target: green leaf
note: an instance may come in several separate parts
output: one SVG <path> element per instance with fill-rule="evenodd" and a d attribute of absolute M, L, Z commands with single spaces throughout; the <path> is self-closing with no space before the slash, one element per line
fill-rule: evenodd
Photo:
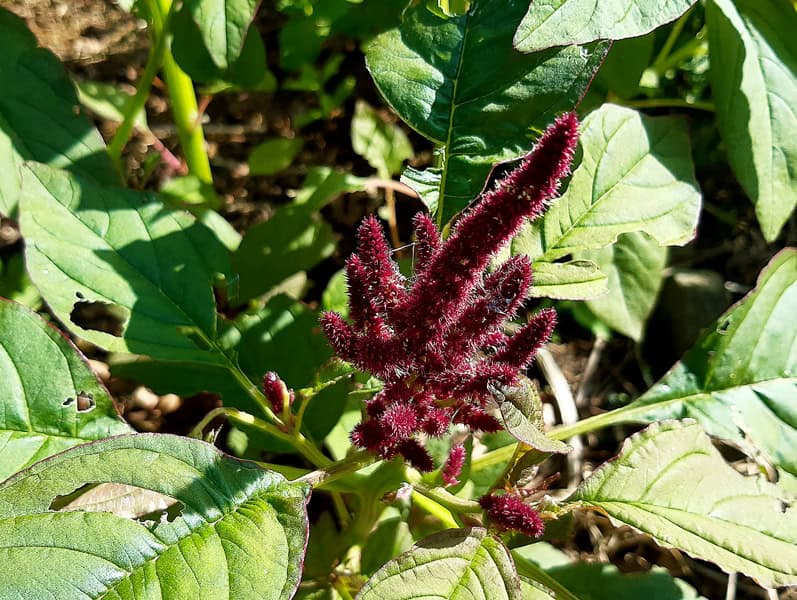
<path fill-rule="evenodd" d="M 381 520 L 377 526 L 369 535 L 363 547 L 362 554 L 362 564 L 361 571 L 365 574 L 370 574 L 375 572 L 389 561 L 406 551 L 412 546 L 413 541 L 407 519 L 400 516 L 392 516 Z"/>
<path fill-rule="evenodd" d="M 531 381 L 522 376 L 518 384 L 512 387 L 492 390 L 493 394 L 498 402 L 502 420 L 507 431 L 518 440 L 540 452 L 561 453 L 567 453 L 573 449 L 560 440 L 555 440 L 548 437 L 543 433 L 542 404 L 538 394 Z"/>
<path fill-rule="evenodd" d="M 21 227 L 26 243 L 26 261 L 31 278 L 56 316 L 75 334 L 107 350 L 142 354 L 171 359 L 210 360 L 210 354 L 198 346 L 215 338 L 216 316 L 212 284 L 217 273 L 228 273 L 227 251 L 212 233 L 187 213 L 166 208 L 154 194 L 104 187 L 87 180 L 41 165 L 29 163 L 23 173 L 23 194 L 21 200 Z M 100 302 L 121 315 L 121 334 L 86 328 L 76 321 L 75 308 Z M 191 336 L 200 336 L 195 344 Z"/>
<path fill-rule="evenodd" d="M 185 0 L 182 10 L 188 12 L 198 27 L 204 45 L 214 63 L 221 69 L 227 69 L 235 62 L 242 53 L 247 34 L 253 21 L 258 4 L 258 0 Z"/>
<path fill-rule="evenodd" d="M 380 91 L 387 101 L 409 126 L 441 146 L 442 173 L 438 206 L 438 221 L 444 223 L 465 206 L 481 191 L 493 163 L 522 155 L 529 151 L 536 133 L 552 121 L 557 113 L 571 109 L 585 91 L 608 49 L 608 44 L 601 43 L 587 48 L 574 47 L 521 56 L 512 48 L 511 39 L 517 24 L 528 6 L 528 1 L 512 0 L 491 1 L 477 0 L 467 15 L 443 19 L 432 14 L 422 2 L 408 8 L 400 27 L 384 32 L 365 45 L 367 64 Z"/>
<path fill-rule="evenodd" d="M 420 198 L 431 214 L 436 214 L 438 208 L 441 182 L 443 169 L 432 167 L 428 168 L 422 171 L 416 169 L 409 165 L 404 170 L 401 176 L 400 181 L 414 189 L 419 194 Z"/>
<path fill-rule="evenodd" d="M 544 569 L 545 573 L 569 591 L 572 597 L 581 600 L 609 600 L 643 598 L 647 600 L 696 600 L 700 597 L 694 589 L 683 581 L 672 577 L 666 569 L 655 566 L 646 572 L 632 573 L 623 573 L 612 564 L 589 563 L 571 561 L 567 555 L 545 542 L 539 542 L 524 547 L 513 549 L 513 556 L 517 562 L 519 571 L 523 573 L 520 561 L 529 561 Z"/>
<path fill-rule="evenodd" d="M 656 33 L 652 33 L 647 35 L 614 42 L 592 86 L 592 90 L 599 89 L 614 93 L 624 98 L 632 98 L 639 92 L 640 80 L 645 69 L 649 65 L 653 54 Z"/>
<path fill-rule="evenodd" d="M 797 249 L 790 248 L 777 255 L 761 274 L 757 288 L 721 317 L 670 372 L 644 395 L 628 407 L 630 420 L 652 421 L 661 419 L 691 417 L 697 419 L 711 435 L 758 448 L 780 469 L 797 477 L 797 412 L 794 398 L 797 393 L 797 321 L 794 317 L 794 308 L 797 304 Z"/>
<path fill-rule="evenodd" d="M 478 598 L 520 600 L 519 581 L 511 558 L 504 545 L 481 528 L 447 530 L 435 534 L 414 545 L 410 550 L 384 566 L 365 585 L 356 600 L 408 600 L 414 598 L 442 598 L 453 600 Z"/>
<path fill-rule="evenodd" d="M 272 138 L 257 145 L 252 151 L 248 159 L 248 163 L 251 175 L 271 175 L 279 172 L 289 167 L 302 148 L 304 143 L 301 138 Z"/>
<path fill-rule="evenodd" d="M 576 256 L 594 261 L 603 272 L 608 273 L 608 282 L 609 294 L 586 301 L 587 305 L 592 312 L 611 328 L 639 342 L 642 338 L 645 324 L 654 306 L 662 281 L 663 272 L 667 259 L 667 249 L 659 245 L 656 240 L 641 232 L 620 234 L 616 243 L 600 250 L 588 250 L 576 253 Z"/>
<path fill-rule="evenodd" d="M 544 217 L 525 227 L 513 242 L 513 251 L 549 261 L 583 249 L 600 248 L 615 242 L 621 233 L 643 231 L 653 236 L 660 245 L 682 245 L 693 238 L 699 214 L 701 197 L 694 176 L 685 123 L 679 119 L 667 117 L 649 118 L 631 109 L 607 104 L 588 116 L 582 124 L 581 145 L 583 157 L 562 197 L 545 213 Z"/>
<path fill-rule="evenodd" d="M 530 297 L 543 297 L 561 300 L 568 299 L 577 300 L 591 298 L 605 294 L 608 290 L 608 277 L 600 270 L 596 264 L 588 260 L 575 260 L 562 263 L 554 263 L 541 261 L 533 263 L 533 284 L 529 291 Z"/>
<path fill-rule="evenodd" d="M 291 204 L 278 208 L 269 220 L 255 225 L 249 229 L 233 258 L 235 269 L 240 277 L 238 302 L 242 303 L 264 293 L 298 271 L 309 269 L 334 252 L 335 242 L 330 226 L 317 214 L 320 209 L 340 194 L 361 189 L 363 185 L 362 179 L 326 168 L 315 168 L 309 173 L 302 190 Z"/>
<path fill-rule="evenodd" d="M 119 417 L 112 400 L 103 386 L 99 383 L 81 354 L 58 330 L 44 321 L 35 313 L 13 302 L 0 299 L 0 393 L 3 409 L 0 413 L 0 481 L 34 462 L 82 443 L 133 431 Z M 89 404 L 78 404 L 78 395 Z"/>
<path fill-rule="evenodd" d="M 30 33 L 21 19 L 0 7 L 0 80 L 5 82 L 0 99 L 0 213 L 10 216 L 15 215 L 21 186 L 20 168 L 24 160 L 31 159 L 92 177 L 98 181 L 111 184 L 118 183 L 116 173 L 106 153 L 102 138 L 80 109 L 73 85 L 59 62 L 51 52 L 38 47 L 35 37 Z"/>
<path fill-rule="evenodd" d="M 342 269 L 332 275 L 327 286 L 323 292 L 321 302 L 324 310 L 337 312 L 344 317 L 348 317 L 348 295 L 345 271 Z"/>
<path fill-rule="evenodd" d="M 555 46 L 586 43 L 601 39 L 616 40 L 641 36 L 677 18 L 692 6 L 696 0 L 671 0 L 663 3 L 653 0 L 614 0 L 610 2 L 600 2 L 596 0 L 535 0 L 529 7 L 515 34 L 514 45 L 520 52 L 534 52 Z"/>
<path fill-rule="evenodd" d="M 797 29 L 797 12 L 788 0 L 712 0 L 707 2 L 706 13 L 712 57 L 710 73 L 719 129 L 726 143 L 729 160 L 740 183 L 755 204 L 756 212 L 764 237 L 772 242 L 797 204 L 797 139 L 794 135 L 797 125 L 797 49 L 792 36 Z"/>
<path fill-rule="evenodd" d="M 0 297 L 16 302 L 34 310 L 39 308 L 41 304 L 41 299 L 25 268 L 22 252 L 5 257 L 0 257 Z"/>
<path fill-rule="evenodd" d="M 352 146 L 355 152 L 366 159 L 372 167 L 377 170 L 379 176 L 388 179 L 401 172 L 403 162 L 413 156 L 413 149 L 407 136 L 398 126 L 386 122 L 377 114 L 375 110 L 363 101 L 357 101 L 351 127 Z"/>
<path fill-rule="evenodd" d="M 797 515 L 794 508 L 783 502 L 781 489 L 759 477 L 745 477 L 727 464 L 699 425 L 691 421 L 665 421 L 649 426 L 646 430 L 627 439 L 619 456 L 596 470 L 576 491 L 571 500 L 607 513 L 614 522 L 629 525 L 652 536 L 658 544 L 678 548 L 697 558 L 713 562 L 726 572 L 739 572 L 749 576 L 766 588 L 797 583 Z"/>
<path fill-rule="evenodd" d="M 222 37 L 214 40 L 220 44 L 208 44 L 207 36 L 213 34 L 208 31 L 219 24 L 204 26 L 196 21 L 187 2 L 174 16 L 171 29 L 173 34 L 171 49 L 175 60 L 179 65 L 192 79 L 217 85 L 222 82 L 245 89 L 261 89 L 265 91 L 274 88 L 274 75 L 267 69 L 265 50 L 262 39 L 256 28 L 246 26 L 243 44 L 239 50 L 232 52 L 229 56 L 221 57 L 215 51 L 224 51 L 221 47 Z M 212 10 L 221 8 L 215 0 L 197 0 L 194 5 L 202 4 Z M 226 0 L 222 0 L 221 4 L 232 4 Z M 215 7 L 208 7 L 212 2 Z"/>
<path fill-rule="evenodd" d="M 122 90 L 116 85 L 93 81 L 84 80 L 75 82 L 78 99 L 83 106 L 102 118 L 116 122 L 122 122 L 128 105 L 132 99 L 132 95 Z M 136 114 L 133 121 L 136 128 L 142 131 L 149 131 L 146 114 L 143 106 Z"/>
<path fill-rule="evenodd" d="M 62 599 L 111 598 L 122 599 L 168 597 L 215 599 L 279 599 L 291 597 L 299 582 L 307 529 L 306 503 L 310 492 L 305 486 L 287 483 L 283 477 L 250 463 L 231 459 L 204 442 L 168 435 L 136 434 L 83 445 L 39 463 L 0 484 L 0 590 L 0 596 L 50 597 Z M 166 495 L 182 503 L 182 513 L 172 521 L 145 524 L 106 512 L 52 511 L 49 507 L 56 497 L 66 495 L 88 483 L 130 484 Z"/>

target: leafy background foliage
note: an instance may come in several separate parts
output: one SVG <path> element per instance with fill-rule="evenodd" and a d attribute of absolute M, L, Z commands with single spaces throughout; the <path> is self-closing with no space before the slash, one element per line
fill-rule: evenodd
<path fill-rule="evenodd" d="M 42 589 L 57 597 L 154 597 L 172 591 L 187 598 L 405 598 L 434 593 L 447 598 L 697 597 L 709 586 L 692 574 L 697 589 L 660 568 L 622 576 L 612 565 L 587 564 L 573 559 L 569 528 L 612 521 L 768 588 L 797 582 L 795 407 L 797 9 L 788 0 L 282 0 L 259 8 L 252 0 L 186 0 L 170 10 L 167 0 L 122 3 L 148 22 L 153 38 L 142 82 L 161 65 L 174 127 L 165 134 L 149 85 L 134 95 L 101 81 L 73 81 L 54 56 L 40 47 L 23 20 L 0 8 L 0 214 L 17 237 L 0 247 L 0 591 L 34 598 Z M 544 435 L 543 402 L 530 382 L 519 400 L 501 403 L 505 432 L 465 440 L 467 457 L 458 486 L 441 488 L 439 472 L 421 475 L 394 460 L 354 472 L 348 433 L 361 418 L 361 403 L 381 384 L 330 360 L 331 353 L 316 325 L 320 309 L 345 311 L 347 294 L 340 266 L 350 249 L 351 225 L 379 207 L 405 272 L 411 276 L 412 250 L 401 249 L 409 218 L 422 204 L 446 227 L 523 154 L 558 113 L 578 107 L 582 137 L 572 174 L 556 203 L 496 260 L 523 253 L 535 264 L 534 304 L 554 303 L 560 309 L 562 342 L 595 337 L 590 360 L 607 371 L 622 371 L 623 392 L 592 394 L 581 380 L 570 421 L 552 353 L 531 374 L 547 381 L 566 425 Z M 260 464 L 221 454 L 211 444 L 190 437 L 134 434 L 117 412 L 119 376 L 166 396 L 180 394 L 194 434 Z M 549 539 L 569 550 L 500 533 L 472 500 L 496 487 L 529 481 L 530 499 L 547 519 Z M 266 127 L 257 130 L 251 148 L 222 144 L 234 164 L 205 143 L 216 121 L 239 120 L 250 96 L 262 104 Z M 652 424 L 625 442 L 615 460 L 596 469 L 573 491 L 582 472 L 572 465 L 603 443 L 593 463 L 611 455 L 605 439 L 578 435 L 616 424 Z M 265 370 L 275 370 L 297 395 L 285 410 L 268 402 L 258 387 Z M 130 143 L 123 158 L 107 122 L 126 122 L 155 152 L 136 157 Z M 352 470 L 320 484 L 312 520 L 306 510 L 314 468 Z M 719 270 L 740 302 L 730 307 L 726 292 L 692 265 Z M 607 365 L 600 348 L 626 349 L 625 363 Z M 542 499 L 555 471 L 572 479 Z M 744 455 L 730 466 L 714 440 Z M 706 288 L 677 290 L 678 273 Z M 437 460 L 448 454 L 448 440 L 429 444 Z M 93 371 L 108 363 L 110 393 Z M 663 348 L 677 333 L 681 345 L 674 357 Z M 665 366 L 648 360 L 658 344 Z M 86 114 L 97 116 L 110 148 Z M 238 197 L 254 196 L 240 216 Z M 245 187 L 224 170 L 244 172 Z"/>

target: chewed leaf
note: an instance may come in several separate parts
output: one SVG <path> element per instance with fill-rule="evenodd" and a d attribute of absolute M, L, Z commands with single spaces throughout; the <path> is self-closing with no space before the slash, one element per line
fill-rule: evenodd
<path fill-rule="evenodd" d="M 229 457 L 204 442 L 170 435 L 135 434 L 83 445 L 38 463 L 0 484 L 0 597 L 38 598 L 44 596 L 63 600 L 95 598 L 135 599 L 160 597 L 168 589 L 170 597 L 220 599 L 280 599 L 292 597 L 299 581 L 307 534 L 306 503 L 309 495 L 306 486 L 288 483 L 281 475 Z M 124 483 L 157 492 L 181 502 L 183 511 L 175 519 L 146 524 L 107 512 L 75 510 L 50 511 L 52 501 L 88 483 Z"/>
<path fill-rule="evenodd" d="M 753 578 L 763 586 L 771 587 L 797 584 L 797 512 L 782 499 L 782 490 L 760 477 L 745 477 L 727 464 L 699 425 L 690 421 L 663 421 L 626 440 L 619 457 L 596 470 L 570 499 L 606 512 L 614 521 L 631 526 L 650 535 L 660 544 L 678 548 L 698 558 L 713 562 L 727 572 L 740 572 Z"/>
<path fill-rule="evenodd" d="M 107 391 L 98 381 L 83 357 L 64 335 L 27 308 L 9 301 L 0 300 L 0 439 L 0 480 L 33 463 L 76 445 L 110 436 L 133 432 L 119 416 Z"/>

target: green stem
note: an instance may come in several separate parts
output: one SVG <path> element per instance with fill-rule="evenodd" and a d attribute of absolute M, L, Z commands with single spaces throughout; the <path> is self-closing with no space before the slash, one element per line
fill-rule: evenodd
<path fill-rule="evenodd" d="M 468 514 L 481 513 L 482 509 L 478 502 L 463 499 L 456 496 L 441 487 L 430 488 L 421 483 L 413 483 L 413 489 L 414 491 L 433 501 L 450 512 L 458 514 Z"/>
<path fill-rule="evenodd" d="M 459 528 L 460 524 L 455 519 L 450 511 L 432 499 L 424 495 L 415 487 L 412 494 L 413 503 L 426 512 L 438 519 L 446 528 Z"/>
<path fill-rule="evenodd" d="M 123 119 L 108 146 L 108 153 L 113 163 L 119 171 L 123 173 L 121 165 L 121 154 L 133 131 L 136 116 L 143 110 L 149 95 L 152 82 L 162 64 L 166 47 L 166 36 L 160 35 L 153 30 L 153 45 L 150 50 L 148 59 L 134 95 L 128 102 L 124 112 Z M 170 22 L 172 14 L 170 10 L 165 18 L 166 28 Z"/>
<path fill-rule="evenodd" d="M 640 421 L 642 416 L 650 412 L 652 406 L 631 404 L 612 411 L 596 415 L 579 421 L 571 425 L 557 427 L 546 433 L 548 437 L 558 440 L 564 440 L 610 426 L 629 422 Z M 473 460 L 471 469 L 477 471 L 493 465 L 502 463 L 511 459 L 519 444 L 510 444 L 487 453 Z"/>
<path fill-rule="evenodd" d="M 686 23 L 691 15 L 692 10 L 690 8 L 676 21 L 660 51 L 653 63 L 651 68 L 660 74 L 659 66 L 666 62 Z"/>
<path fill-rule="evenodd" d="M 648 108 L 684 108 L 714 112 L 716 107 L 713 103 L 705 101 L 689 101 L 684 99 L 674 98 L 664 98 L 662 99 L 654 98 L 652 99 L 629 100 L 625 101 L 621 100 L 617 102 L 627 107 L 641 109 Z"/>
<path fill-rule="evenodd" d="M 323 488 L 332 482 L 350 473 L 352 473 L 378 460 L 378 457 L 366 451 L 359 451 L 352 454 L 340 461 L 332 463 L 327 459 L 327 464 L 320 467 L 320 469 L 309 473 L 295 480 L 308 484 L 314 488 Z"/>
<path fill-rule="evenodd" d="M 212 175 L 203 131 L 199 120 L 198 107 L 192 79 L 180 69 L 167 45 L 164 51 L 162 66 L 163 73 L 167 87 L 174 121 L 189 171 L 204 183 L 212 184 Z M 165 17 L 170 13 L 172 0 L 148 0 L 155 30 L 159 37 L 168 37 L 169 31 L 165 28 L 166 22 Z"/>
<path fill-rule="evenodd" d="M 664 75 L 668 70 L 676 67 L 682 62 L 696 55 L 700 48 L 704 43 L 704 39 L 707 32 L 705 24 L 693 38 L 686 43 L 674 52 L 656 64 L 651 68 L 660 76 Z"/>

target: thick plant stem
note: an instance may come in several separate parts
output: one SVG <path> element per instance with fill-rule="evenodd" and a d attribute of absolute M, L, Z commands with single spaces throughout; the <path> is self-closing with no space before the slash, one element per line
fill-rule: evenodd
<path fill-rule="evenodd" d="M 198 107 L 192 80 L 178 66 L 167 44 L 165 48 L 162 63 L 162 70 L 167 87 L 174 121 L 189 171 L 204 183 L 212 184 L 212 175 L 203 131 L 199 119 Z M 166 18 L 171 9 L 172 0 L 149 0 L 156 35 L 161 39 L 169 36 Z"/>
<path fill-rule="evenodd" d="M 342 460 L 335 463 L 330 463 L 318 470 L 303 476 L 296 480 L 296 481 L 308 484 L 315 488 L 321 488 L 342 477 L 377 461 L 378 457 L 364 450 L 352 454 Z"/>

